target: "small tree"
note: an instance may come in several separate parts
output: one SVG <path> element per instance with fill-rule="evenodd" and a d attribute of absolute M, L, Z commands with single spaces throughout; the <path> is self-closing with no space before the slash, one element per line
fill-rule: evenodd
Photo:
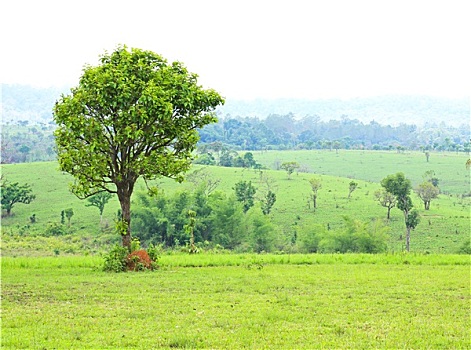
<path fill-rule="evenodd" d="M 72 226 L 71 225 L 71 218 L 73 217 L 74 213 L 73 209 L 71 208 L 69 208 L 64 210 L 64 213 L 67 218 L 68 222 L 68 227 Z"/>
<path fill-rule="evenodd" d="M 429 162 L 430 154 L 430 153 L 431 152 L 427 151 L 423 154 L 425 154 L 427 164 Z"/>
<path fill-rule="evenodd" d="M 395 196 L 384 189 L 380 189 L 380 190 L 375 191 L 374 195 L 376 199 L 383 207 L 387 208 L 387 220 L 390 220 L 390 212 L 392 208 L 396 206 L 397 200 Z"/>
<path fill-rule="evenodd" d="M 427 170 L 423 175 L 423 180 L 429 182 L 434 186 L 438 188 L 439 182 L 440 180 L 437 178 L 434 170 Z"/>
<path fill-rule="evenodd" d="M 190 237 L 190 242 L 189 253 L 192 254 L 197 253 L 197 249 L 195 245 L 195 241 L 194 232 L 196 224 L 196 212 L 192 210 L 188 210 L 187 214 L 189 221 L 184 227 L 186 233 L 188 233 Z"/>
<path fill-rule="evenodd" d="M 18 203 L 29 204 L 37 197 L 32 193 L 31 185 L 27 184 L 20 185 L 18 182 L 14 183 L 10 183 L 3 180 L 1 188 L 1 206 L 6 212 L 6 216 L 10 216 L 13 206 Z"/>
<path fill-rule="evenodd" d="M 87 198 L 87 201 L 90 203 L 85 205 L 88 207 L 93 206 L 98 208 L 100 215 L 100 225 L 102 222 L 102 218 L 105 205 L 106 205 L 111 198 L 112 194 L 108 192 L 102 191 L 92 196 Z"/>
<path fill-rule="evenodd" d="M 264 198 L 262 198 L 261 203 L 261 208 L 264 215 L 268 215 L 271 211 L 271 209 L 276 201 L 276 194 L 270 190 L 269 189 Z"/>
<path fill-rule="evenodd" d="M 248 182 L 244 181 L 239 181 L 239 182 L 235 184 L 235 188 L 234 188 L 237 200 L 243 204 L 244 212 L 245 214 L 254 204 L 254 197 L 256 192 L 256 188 L 251 184 L 251 181 Z"/>
<path fill-rule="evenodd" d="M 402 210 L 404 215 L 406 228 L 406 250 L 410 252 L 410 234 L 411 230 L 415 228 L 419 222 L 419 217 L 417 212 L 415 210 L 412 214 L 411 211 L 413 206 L 412 201 L 410 197 L 411 188 L 412 188 L 410 180 L 405 177 L 403 173 L 397 173 L 394 175 L 390 175 L 385 178 L 381 181 L 381 186 L 387 191 L 396 196 L 397 204 L 398 209 Z M 409 214 L 411 216 L 409 219 Z"/>
<path fill-rule="evenodd" d="M 311 198 L 313 202 L 313 207 L 314 209 L 317 208 L 317 203 L 318 191 L 321 187 L 321 180 L 313 177 L 313 178 L 310 179 L 309 182 L 311 186 L 312 193 L 311 194 Z"/>
<path fill-rule="evenodd" d="M 358 184 L 357 182 L 353 181 L 352 180 L 349 184 L 349 191 L 348 198 L 350 198 L 353 191 L 357 188 Z"/>
<path fill-rule="evenodd" d="M 420 199 L 423 201 L 425 210 L 429 210 L 430 208 L 430 204 L 431 200 L 437 198 L 440 191 L 437 187 L 433 185 L 433 183 L 426 181 L 425 181 L 416 188 L 416 192 Z"/>
<path fill-rule="evenodd" d="M 291 162 L 285 162 L 281 164 L 280 168 L 286 171 L 288 175 L 288 179 L 290 179 L 293 172 L 300 167 L 299 163 L 293 161 Z"/>

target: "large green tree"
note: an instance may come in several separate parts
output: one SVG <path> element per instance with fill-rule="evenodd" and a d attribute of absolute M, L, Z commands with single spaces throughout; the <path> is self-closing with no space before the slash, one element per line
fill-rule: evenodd
<path fill-rule="evenodd" d="M 99 66 L 85 66 L 77 88 L 72 88 L 70 95 L 62 95 L 54 107 L 54 120 L 58 127 L 55 132 L 60 169 L 73 175 L 75 180 L 70 189 L 80 198 L 86 198 L 101 191 L 117 194 L 121 206 L 122 216 L 120 227 L 123 245 L 130 249 L 131 237 L 131 197 L 136 182 L 139 177 L 149 180 L 161 177 L 168 177 L 181 181 L 183 174 L 189 169 L 198 136 L 197 129 L 216 121 L 213 111 L 217 106 L 224 103 L 224 99 L 214 90 L 206 90 L 197 84 L 197 75 L 191 73 L 179 62 L 169 63 L 158 54 L 138 49 L 129 49 L 124 46 L 101 56 Z"/>
<path fill-rule="evenodd" d="M 419 222 L 419 216 L 417 211 L 413 210 L 412 211 L 413 205 L 410 195 L 412 187 L 411 182 L 403 173 L 400 172 L 393 175 L 389 175 L 381 181 L 381 186 L 388 192 L 392 194 L 396 197 L 397 208 L 403 211 L 406 228 L 406 250 L 410 251 L 410 233 L 412 229 L 415 229 Z"/>

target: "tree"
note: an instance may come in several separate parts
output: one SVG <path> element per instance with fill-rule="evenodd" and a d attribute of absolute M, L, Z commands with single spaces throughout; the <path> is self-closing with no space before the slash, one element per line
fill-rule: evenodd
<path fill-rule="evenodd" d="M 374 194 L 376 199 L 381 205 L 382 206 L 387 208 L 387 220 L 390 220 L 390 212 L 392 208 L 396 206 L 397 201 L 395 196 L 384 189 L 381 189 L 376 191 L 375 192 Z"/>
<path fill-rule="evenodd" d="M 90 204 L 86 204 L 87 207 L 94 206 L 98 208 L 100 213 L 100 225 L 102 222 L 102 218 L 105 205 L 106 205 L 111 198 L 112 194 L 108 192 L 103 191 L 95 194 L 87 198 L 88 203 Z"/>
<path fill-rule="evenodd" d="M 243 204 L 244 212 L 245 214 L 254 204 L 254 196 L 256 192 L 256 188 L 252 185 L 251 181 L 247 182 L 248 181 L 239 181 L 239 182 L 235 184 L 235 188 L 234 188 L 237 201 L 241 202 Z"/>
<path fill-rule="evenodd" d="M 350 198 L 353 191 L 357 188 L 358 184 L 357 182 L 353 181 L 352 180 L 349 184 L 349 191 L 348 198 Z"/>
<path fill-rule="evenodd" d="M 313 177 L 313 178 L 310 179 L 309 182 L 311 186 L 312 193 L 311 194 L 311 198 L 313 202 L 313 207 L 314 209 L 317 208 L 317 201 L 318 191 L 321 187 L 321 180 Z"/>
<path fill-rule="evenodd" d="M 425 172 L 422 177 L 423 177 L 424 181 L 430 182 L 433 186 L 438 187 L 439 182 L 440 180 L 434 175 L 436 175 L 434 170 L 429 170 Z"/>
<path fill-rule="evenodd" d="M 31 185 L 27 184 L 20 185 L 18 182 L 14 183 L 10 183 L 7 181 L 2 179 L 1 190 L 1 205 L 2 209 L 6 210 L 6 216 L 10 216 L 12 208 L 16 203 L 20 203 L 27 204 L 31 203 L 36 197 L 32 192 Z"/>
<path fill-rule="evenodd" d="M 288 175 L 288 179 L 290 179 L 293 172 L 300 167 L 299 163 L 295 162 L 296 161 L 292 161 L 290 162 L 285 162 L 281 164 L 280 168 L 286 171 Z"/>
<path fill-rule="evenodd" d="M 270 190 L 269 189 L 264 198 L 262 198 L 261 203 L 261 208 L 264 215 L 268 215 L 271 211 L 271 209 L 276 201 L 276 194 Z"/>
<path fill-rule="evenodd" d="M 67 218 L 68 222 L 68 227 L 72 226 L 71 225 L 71 219 L 74 214 L 74 212 L 72 208 L 69 208 L 64 210 L 64 213 Z"/>
<path fill-rule="evenodd" d="M 412 214 L 411 212 L 413 205 L 412 201 L 410 197 L 411 188 L 412 188 L 410 180 L 405 177 L 403 173 L 399 172 L 394 175 L 389 175 L 381 181 L 381 186 L 388 192 L 392 194 L 396 197 L 397 204 L 397 208 L 403 211 L 406 227 L 406 250 L 409 251 L 410 249 L 410 231 L 416 227 L 419 222 L 419 217 L 417 212 L 415 210 Z"/>
<path fill-rule="evenodd" d="M 427 181 L 425 181 L 419 185 L 416 190 L 416 192 L 420 199 L 423 201 L 425 210 L 429 210 L 430 208 L 430 204 L 431 200 L 437 198 L 440 191 L 437 187 L 432 184 L 434 183 Z"/>
<path fill-rule="evenodd" d="M 197 84 L 197 75 L 190 73 L 179 61 L 168 64 L 166 60 L 153 52 L 136 49 L 128 50 L 124 45 L 110 54 L 105 53 L 100 59 L 101 65 L 85 67 L 78 86 L 72 89 L 70 95 L 62 95 L 54 107 L 54 120 L 58 127 L 55 132 L 57 150 L 60 169 L 71 174 L 76 178 L 71 191 L 80 198 L 85 198 L 102 191 L 117 194 L 122 211 L 122 245 L 130 249 L 131 241 L 131 198 L 137 178 L 142 177 L 146 180 L 167 176 L 181 182 L 184 173 L 189 169 L 198 137 L 197 129 L 216 121 L 213 111 L 219 105 L 224 103 L 224 99 L 213 90 L 205 90 Z"/>
<path fill-rule="evenodd" d="M 426 161 L 428 164 L 430 156 L 430 152 L 428 151 L 425 152 Z"/>

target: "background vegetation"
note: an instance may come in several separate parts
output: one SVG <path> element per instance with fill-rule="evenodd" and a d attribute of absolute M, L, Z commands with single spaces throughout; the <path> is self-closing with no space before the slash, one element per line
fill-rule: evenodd
<path fill-rule="evenodd" d="M 386 218 L 387 210 L 375 201 L 374 192 L 380 188 L 379 181 L 387 175 L 401 170 L 411 180 L 414 188 L 423 181 L 422 176 L 425 171 L 434 170 L 440 181 L 441 195 L 431 202 L 430 210 L 424 211 L 422 201 L 413 193 L 413 201 L 421 216 L 421 221 L 416 230 L 412 232 L 411 251 L 457 253 L 469 238 L 470 203 L 469 190 L 469 174 L 465 168 L 466 156 L 454 153 L 432 153 L 428 164 L 421 152 L 342 151 L 338 153 L 325 151 L 282 151 L 254 152 L 254 159 L 268 168 L 275 168 L 281 163 L 290 160 L 297 160 L 303 168 L 313 172 L 295 172 L 289 180 L 287 173 L 282 170 L 194 166 L 207 172 L 206 181 L 211 180 L 218 183 L 214 193 L 220 192 L 223 197 L 230 198 L 234 193 L 234 185 L 240 181 L 251 181 L 259 194 L 265 189 L 267 177 L 276 195 L 276 202 L 267 218 L 274 234 L 270 250 L 291 252 L 308 250 L 305 238 L 320 230 L 341 230 L 345 228 L 344 217 L 369 223 L 373 220 Z M 115 232 L 114 222 L 119 206 L 115 197 L 105 207 L 101 224 L 99 210 L 94 207 L 87 207 L 88 202 L 79 200 L 67 190 L 71 177 L 58 171 L 54 161 L 28 164 L 3 165 L 3 173 L 8 179 L 32 185 L 36 198 L 30 205 L 17 204 L 12 211 L 12 216 L 2 220 L 3 253 L 8 255 L 47 254 L 98 253 L 119 239 Z M 174 213 L 175 224 L 187 225 L 186 211 L 194 206 L 195 183 L 189 181 L 179 184 L 170 180 L 162 179 L 149 185 L 158 187 L 156 200 L 166 200 L 170 209 L 184 192 L 188 193 L 187 203 Z M 403 214 L 396 208 L 392 208 L 390 222 L 379 221 L 390 228 L 387 237 L 388 251 L 402 251 L 404 242 L 401 238 L 405 232 Z M 133 201 L 136 213 L 149 210 L 140 199 L 147 198 L 148 191 L 144 183 L 139 182 Z M 316 210 L 308 204 L 311 188 L 308 180 L 313 177 L 319 178 L 322 186 L 318 193 Z M 61 224 L 61 211 L 72 207 L 75 213 L 71 220 L 71 228 Z M 149 232 L 142 223 L 146 216 L 135 217 L 133 222 L 141 233 L 144 245 L 150 237 L 143 235 Z M 359 185 L 348 199 L 349 185 L 353 177 Z M 215 247 L 204 243 L 206 239 L 197 235 L 197 242 L 201 249 Z M 260 203 L 256 193 L 255 206 L 251 210 L 261 217 Z M 179 245 L 184 246 L 186 237 L 183 228 L 180 232 Z M 198 213 L 197 225 L 204 224 L 203 213 Z M 253 243 L 238 248 L 249 250 L 254 248 Z M 36 214 L 36 223 L 29 221 L 32 214 Z M 223 219 L 219 224 L 228 227 Z"/>

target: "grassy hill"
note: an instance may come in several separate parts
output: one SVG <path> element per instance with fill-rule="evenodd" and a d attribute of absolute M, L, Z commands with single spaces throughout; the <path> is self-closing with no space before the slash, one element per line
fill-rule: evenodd
<path fill-rule="evenodd" d="M 469 174 L 465 167 L 465 156 L 452 154 L 432 154 L 429 164 L 421 153 L 400 154 L 384 152 L 344 151 L 292 151 L 279 152 L 271 151 L 263 153 L 255 152 L 255 159 L 270 168 L 287 161 L 298 161 L 309 173 L 294 173 L 289 180 L 285 171 L 263 170 L 263 176 L 268 176 L 273 180 L 277 199 L 271 215 L 272 220 L 277 226 L 277 237 L 285 241 L 317 224 L 328 226 L 333 229 L 342 225 L 344 215 L 365 221 L 386 217 L 386 210 L 375 201 L 373 194 L 380 187 L 379 182 L 384 176 L 401 171 L 416 185 L 422 181 L 422 173 L 433 169 L 440 180 L 440 187 L 445 194 L 441 194 L 438 199 L 433 200 L 429 211 L 425 211 L 419 198 L 413 195 L 413 202 L 420 211 L 422 220 L 411 236 L 411 250 L 419 252 L 434 252 L 449 253 L 456 252 L 469 237 L 470 229 L 470 197 L 462 195 L 469 192 Z M 115 214 L 120 206 L 114 197 L 105 208 L 104 219 L 101 225 L 97 208 L 85 206 L 86 202 L 78 199 L 68 191 L 68 183 L 72 181 L 71 176 L 60 172 L 55 162 L 3 165 L 2 172 L 10 182 L 31 183 L 37 198 L 29 205 L 18 204 L 12 209 L 13 216 L 2 219 L 2 251 L 7 255 L 75 253 L 96 253 L 118 239 L 113 231 Z M 231 193 L 235 183 L 241 180 L 251 181 L 257 187 L 261 187 L 261 172 L 238 168 L 207 167 L 213 177 L 221 180 L 218 190 Z M 389 247 L 390 251 L 399 251 L 403 249 L 404 222 L 402 213 L 394 207 L 390 224 L 391 229 Z M 47 228 L 59 223 L 61 210 L 73 207 L 74 213 L 68 235 L 61 237 L 43 237 Z M 161 179 L 155 182 L 166 194 L 178 191 L 192 191 L 193 185 L 187 182 L 180 184 L 168 179 Z M 321 178 L 322 186 L 319 192 L 317 209 L 309 208 L 307 204 L 310 188 L 308 181 L 312 177 Z M 348 199 L 349 183 L 354 177 L 359 186 Z M 145 191 L 144 183 L 136 185 L 136 191 Z M 33 224 L 29 219 L 32 214 L 36 214 L 37 222 Z"/>

